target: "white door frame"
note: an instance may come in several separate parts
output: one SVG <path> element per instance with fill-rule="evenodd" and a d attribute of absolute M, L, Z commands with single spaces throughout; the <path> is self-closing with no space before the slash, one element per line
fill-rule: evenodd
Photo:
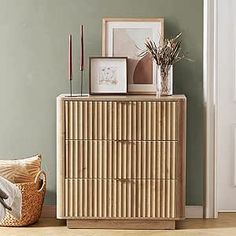
<path fill-rule="evenodd" d="M 217 208 L 217 204 L 216 197 L 217 199 L 216 188 L 216 166 L 217 154 L 216 150 L 217 144 L 217 99 L 218 95 L 217 90 L 217 83 L 218 73 L 217 66 L 218 62 L 217 43 L 217 28 L 218 16 L 217 12 L 218 0 L 204 0 L 204 47 L 203 52 L 204 58 L 203 73 L 204 77 L 203 81 L 204 91 L 204 107 L 205 129 L 205 179 L 205 187 L 204 216 L 207 218 L 216 218 L 218 215 Z"/>

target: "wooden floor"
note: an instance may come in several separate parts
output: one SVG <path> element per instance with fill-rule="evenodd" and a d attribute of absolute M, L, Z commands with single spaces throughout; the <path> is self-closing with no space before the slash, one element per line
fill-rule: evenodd
<path fill-rule="evenodd" d="M 60 221 L 50 218 L 43 218 L 36 224 L 30 227 L 16 228 L 8 228 L 0 227 L 0 236 L 157 236 L 168 236 L 166 235 L 175 236 L 190 236 L 194 235 L 201 236 L 214 236 L 229 235 L 236 236 L 236 213 L 221 213 L 218 219 L 209 219 L 205 220 L 201 219 L 188 219 L 182 222 L 177 225 L 177 230 L 168 231 L 146 230 L 147 231 L 141 230 L 137 231 L 131 230 L 100 230 L 102 229 L 95 230 L 91 230 L 67 229 L 64 221 Z"/>

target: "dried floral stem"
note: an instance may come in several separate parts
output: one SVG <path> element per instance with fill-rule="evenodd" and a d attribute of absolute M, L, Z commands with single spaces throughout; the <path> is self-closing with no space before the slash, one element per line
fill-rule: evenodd
<path fill-rule="evenodd" d="M 145 50 L 142 51 L 139 56 L 143 57 L 149 55 L 156 63 L 160 68 L 159 69 L 160 76 L 161 78 L 159 82 L 160 82 L 160 94 L 163 95 L 171 95 L 172 85 L 170 85 L 169 76 L 169 71 L 171 66 L 176 63 L 183 59 L 191 60 L 187 58 L 186 58 L 184 54 L 182 53 L 181 42 L 180 38 L 182 34 L 183 33 L 180 33 L 171 39 L 164 39 L 162 45 L 161 43 L 157 46 L 155 42 L 151 39 L 147 39 L 145 42 Z M 159 89 L 156 90 L 159 91 Z"/>
<path fill-rule="evenodd" d="M 182 50 L 181 46 L 181 42 L 179 39 L 183 33 L 179 33 L 177 36 L 172 39 L 164 39 L 164 43 L 161 45 L 157 46 L 155 42 L 153 40 L 147 39 L 145 43 L 145 45 L 146 49 L 140 53 L 140 56 L 143 57 L 149 54 L 153 59 L 156 63 L 158 65 L 165 66 L 172 65 L 183 59 L 187 59 L 184 54 L 181 54 L 181 50 Z"/>

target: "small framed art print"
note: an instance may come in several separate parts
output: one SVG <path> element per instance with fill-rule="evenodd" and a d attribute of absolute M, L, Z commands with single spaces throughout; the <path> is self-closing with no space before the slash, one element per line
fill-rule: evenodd
<path fill-rule="evenodd" d="M 127 61 L 128 61 L 127 57 L 90 57 L 89 60 L 89 90 L 90 94 L 94 95 L 95 94 L 126 94 L 128 86 L 127 81 Z"/>
<path fill-rule="evenodd" d="M 148 38 L 152 40 L 159 46 L 159 43 L 163 41 L 164 35 L 164 18 L 104 18 L 103 21 L 103 29 L 102 48 L 103 56 L 116 57 L 128 57 L 128 92 L 135 94 L 155 94 L 156 88 L 156 64 L 152 60 L 152 58 L 148 55 L 142 58 L 138 55 L 146 48 L 144 44 L 146 39 Z"/>

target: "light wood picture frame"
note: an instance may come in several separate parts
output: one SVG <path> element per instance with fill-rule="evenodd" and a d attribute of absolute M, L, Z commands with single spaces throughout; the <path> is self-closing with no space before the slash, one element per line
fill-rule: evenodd
<path fill-rule="evenodd" d="M 148 55 L 142 58 L 138 55 L 146 48 L 144 44 L 146 39 L 149 38 L 151 39 L 158 45 L 163 42 L 164 36 L 164 18 L 103 18 L 102 45 L 102 55 L 110 57 L 128 57 L 128 93 L 137 94 L 155 94 L 156 88 L 156 65 Z"/>
<path fill-rule="evenodd" d="M 127 76 L 127 69 L 128 57 L 89 57 L 89 93 L 92 95 L 102 95 L 106 94 L 112 95 L 112 94 L 116 95 L 127 94 L 128 85 Z"/>

